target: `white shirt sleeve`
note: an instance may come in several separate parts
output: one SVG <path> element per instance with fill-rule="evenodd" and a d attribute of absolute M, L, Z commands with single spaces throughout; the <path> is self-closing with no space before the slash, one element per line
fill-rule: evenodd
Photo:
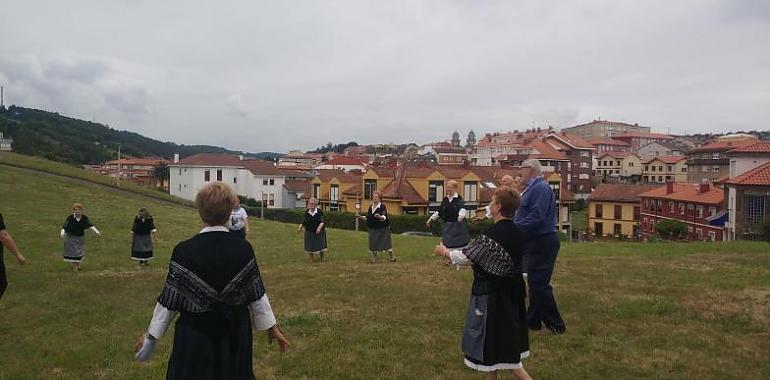
<path fill-rule="evenodd" d="M 156 303 L 152 319 L 148 328 L 148 333 L 157 339 L 161 338 L 165 333 L 169 327 L 170 323 L 175 316 L 176 312 L 171 311 L 163 306 L 159 303 Z"/>
<path fill-rule="evenodd" d="M 462 251 L 463 250 L 450 250 L 449 253 L 449 258 L 453 265 L 469 265 L 471 262 L 467 257 Z"/>
<path fill-rule="evenodd" d="M 438 211 L 434 211 L 434 213 L 430 216 L 429 221 L 431 221 L 431 222 L 436 220 L 439 219 L 439 213 Z"/>
<path fill-rule="evenodd" d="M 100 234 L 100 231 L 94 226 L 90 227 L 90 229 L 98 235 Z"/>
<path fill-rule="evenodd" d="M 461 208 L 459 211 L 458 216 L 458 221 L 460 221 L 464 220 L 467 216 L 467 211 L 465 208 Z"/>
<path fill-rule="evenodd" d="M 485 218 L 488 219 L 492 219 L 493 215 L 492 217 L 491 207 L 489 206 L 485 206 Z"/>
<path fill-rule="evenodd" d="M 259 299 L 251 303 L 249 307 L 252 319 L 252 325 L 255 330 L 267 330 L 272 327 L 277 323 L 270 304 L 267 294 L 265 294 Z"/>

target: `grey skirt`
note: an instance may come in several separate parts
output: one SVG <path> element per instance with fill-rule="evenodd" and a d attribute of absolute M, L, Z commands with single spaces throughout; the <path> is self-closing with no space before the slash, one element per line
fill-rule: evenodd
<path fill-rule="evenodd" d="M 323 252 L 327 250 L 326 231 L 324 227 L 319 235 L 314 232 L 316 231 L 305 230 L 304 241 L 304 248 L 305 252 L 317 253 L 318 252 Z"/>
<path fill-rule="evenodd" d="M 66 233 L 64 240 L 64 251 L 63 255 L 64 261 L 71 262 L 80 262 L 84 258 L 85 254 L 85 236 L 76 236 Z"/>
<path fill-rule="evenodd" d="M 445 246 L 449 248 L 461 248 L 467 246 L 469 242 L 469 236 L 468 227 L 465 222 L 444 222 L 442 226 L 442 241 Z"/>
<path fill-rule="evenodd" d="M 133 235 L 132 252 L 132 259 L 137 260 L 149 260 L 153 258 L 153 244 L 151 235 Z"/>
<path fill-rule="evenodd" d="M 384 251 L 392 249 L 392 244 L 390 230 L 389 226 L 384 228 L 373 228 L 368 230 L 369 238 L 369 251 Z"/>

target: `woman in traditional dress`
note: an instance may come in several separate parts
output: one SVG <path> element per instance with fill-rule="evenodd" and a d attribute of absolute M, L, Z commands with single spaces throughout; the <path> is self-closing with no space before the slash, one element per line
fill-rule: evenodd
<path fill-rule="evenodd" d="M 85 256 L 85 231 L 89 229 L 93 231 L 97 236 L 101 236 L 100 232 L 83 212 L 83 207 L 80 203 L 75 203 L 72 208 L 73 213 L 67 217 L 60 231 L 60 235 L 64 242 L 63 260 L 71 263 L 72 271 L 79 271 L 81 262 Z"/>
<path fill-rule="evenodd" d="M 467 211 L 464 207 L 464 202 L 457 192 L 457 181 L 451 180 L 446 183 L 446 195 L 443 199 L 439 210 L 433 213 L 426 223 L 426 227 L 430 228 L 432 222 L 440 218 L 443 222 L 442 229 L 442 242 L 447 248 L 459 249 L 468 245 L 469 237 L 468 227 L 465 221 L 467 215 Z"/>
<path fill-rule="evenodd" d="M 21 253 L 11 235 L 7 232 L 5 222 L 1 213 L 0 216 L 0 297 L 1 299 L 8 285 L 6 274 L 3 255 L 4 247 L 7 247 L 15 256 L 19 264 L 23 264 L 26 262 L 26 258 Z"/>
<path fill-rule="evenodd" d="M 374 191 L 372 197 L 372 203 L 365 216 L 360 216 L 366 223 L 368 231 L 369 250 L 374 264 L 378 262 L 378 253 L 384 251 L 388 252 L 390 262 L 395 262 L 397 259 L 393 252 L 390 229 L 387 210 L 385 206 L 381 201 L 381 192 Z"/>
<path fill-rule="evenodd" d="M 130 231 L 132 240 L 132 251 L 131 258 L 137 261 L 141 267 L 148 265 L 149 260 L 153 260 L 153 244 L 157 232 L 153 217 L 149 213 L 148 209 L 143 207 L 139 209 L 138 213 L 135 217 L 133 223 L 132 230 Z"/>
<path fill-rule="evenodd" d="M 289 344 L 278 327 L 263 285 L 253 249 L 249 242 L 230 233 L 226 225 L 237 198 L 228 186 L 220 182 L 212 182 L 198 192 L 195 202 L 204 227 L 196 236 L 178 244 L 173 250 L 166 283 L 159 297 L 147 332 L 141 336 L 136 346 L 136 358 L 142 362 L 149 359 L 159 338 L 163 336 L 173 318 L 178 314 L 172 350 L 168 364 L 166 379 L 193 380 L 250 380 L 254 379 L 252 360 L 252 329 L 267 331 L 269 341 L 277 341 L 280 351 L 284 352 Z"/>
<path fill-rule="evenodd" d="M 308 256 L 310 262 L 316 262 L 315 254 L 319 256 L 319 260 L 323 260 L 327 247 L 325 224 L 323 211 L 317 207 L 319 201 L 315 198 L 310 198 L 307 204 L 308 208 L 304 216 L 303 221 L 298 228 L 297 233 L 301 232 L 303 228 L 305 229 L 304 240 L 304 249 Z"/>
<path fill-rule="evenodd" d="M 433 250 L 436 254 L 450 260 L 454 264 L 471 264 L 474 271 L 474 277 L 461 346 L 465 356 L 465 364 L 470 368 L 489 373 L 488 379 L 497 379 L 497 372 L 503 370 L 512 370 L 517 379 L 531 379 L 521 364 L 521 360 L 529 355 L 528 330 L 526 321 L 525 286 L 521 268 L 524 244 L 523 233 L 511 221 L 520 201 L 518 193 L 507 187 L 501 187 L 495 190 L 490 206 L 495 224 L 489 228 L 466 248 L 461 250 L 450 249 L 440 244 Z"/>
<path fill-rule="evenodd" d="M 228 228 L 231 232 L 240 237 L 246 240 L 249 232 L 248 215 L 244 208 L 241 206 L 240 201 L 238 203 L 232 211 L 230 216 L 230 220 Z"/>

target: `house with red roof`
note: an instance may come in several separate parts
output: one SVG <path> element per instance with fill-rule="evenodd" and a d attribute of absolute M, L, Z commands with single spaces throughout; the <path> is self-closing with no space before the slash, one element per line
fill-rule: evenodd
<path fill-rule="evenodd" d="M 648 157 L 642 159 L 642 183 L 665 183 L 670 181 L 677 182 L 687 182 L 687 175 L 688 169 L 685 156 L 663 156 L 659 157 Z"/>
<path fill-rule="evenodd" d="M 668 182 L 661 186 L 639 194 L 641 202 L 641 229 L 643 238 L 657 235 L 656 226 L 661 220 L 677 220 L 687 225 L 687 239 L 694 240 L 722 241 L 724 237 L 724 228 L 727 217 L 727 211 L 724 206 L 724 190 L 709 183 L 695 184 Z"/>
<path fill-rule="evenodd" d="M 589 231 L 597 236 L 635 237 L 639 236 L 641 215 L 640 194 L 656 188 L 660 185 L 612 184 L 600 184 L 589 196 L 587 213 Z"/>
<path fill-rule="evenodd" d="M 732 178 L 764 164 L 770 161 L 770 141 L 758 141 L 753 143 L 729 150 L 725 154 L 729 162 L 729 170 L 727 170 L 723 178 Z"/>
<path fill-rule="evenodd" d="M 695 183 L 700 183 L 704 180 L 711 182 L 716 181 L 729 175 L 730 163 L 728 152 L 746 146 L 755 144 L 758 140 L 753 136 L 750 135 L 743 139 L 733 139 L 719 140 L 691 149 L 686 153 L 688 170 L 688 182 Z M 750 168 L 745 168 L 741 172 L 748 170 Z"/>
<path fill-rule="evenodd" d="M 365 171 L 369 163 L 369 158 L 365 156 L 345 155 L 331 155 L 329 159 L 315 166 L 314 169 L 319 170 L 339 170 L 347 172 L 352 171 Z"/>
<path fill-rule="evenodd" d="M 603 183 L 614 182 L 620 182 L 625 183 L 641 181 L 642 169 L 642 158 L 636 154 L 626 151 L 619 151 L 617 152 L 606 152 L 598 156 L 594 168 L 594 174 L 601 179 Z"/>
<path fill-rule="evenodd" d="M 727 199 L 727 209 L 729 213 L 729 219 L 726 224 L 726 240 L 755 240 L 761 237 L 763 227 L 770 223 L 770 162 L 766 162 L 761 165 L 729 179 L 724 182 Z"/>
<path fill-rule="evenodd" d="M 118 178 L 142 185 L 149 186 L 161 186 L 153 175 L 156 167 L 160 164 L 166 162 L 164 158 L 154 157 L 134 158 L 130 157 L 116 160 L 107 161 L 99 165 L 89 167 L 90 171 L 96 172 L 102 175 Z M 164 188 L 169 185 L 164 182 Z"/>
<path fill-rule="evenodd" d="M 657 133 L 631 132 L 627 132 L 622 134 L 612 136 L 613 139 L 622 141 L 628 143 L 634 151 L 645 145 L 646 145 L 652 142 L 668 142 L 674 140 L 674 137 L 670 135 Z"/>
<path fill-rule="evenodd" d="M 241 155 L 203 153 L 187 157 L 169 164 L 170 173 L 169 188 L 170 194 L 189 200 L 194 200 L 197 193 L 202 187 L 211 182 L 218 181 L 228 184 L 239 195 L 263 201 L 267 208 L 287 208 L 302 207 L 304 191 L 297 191 L 301 188 L 294 181 L 308 181 L 311 176 L 305 171 L 281 168 L 269 161 L 246 159 Z"/>

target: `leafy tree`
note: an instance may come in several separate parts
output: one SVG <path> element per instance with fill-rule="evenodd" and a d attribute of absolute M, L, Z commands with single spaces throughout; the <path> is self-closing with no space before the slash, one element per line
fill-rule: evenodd
<path fill-rule="evenodd" d="M 666 219 L 659 221 L 656 225 L 656 230 L 662 238 L 671 240 L 681 238 L 685 236 L 687 232 L 687 228 L 686 224 L 680 221 L 671 219 Z"/>
<path fill-rule="evenodd" d="M 170 169 L 167 162 L 161 160 L 153 169 L 152 176 L 155 180 L 160 186 L 161 188 L 165 188 L 165 185 L 170 178 Z"/>

